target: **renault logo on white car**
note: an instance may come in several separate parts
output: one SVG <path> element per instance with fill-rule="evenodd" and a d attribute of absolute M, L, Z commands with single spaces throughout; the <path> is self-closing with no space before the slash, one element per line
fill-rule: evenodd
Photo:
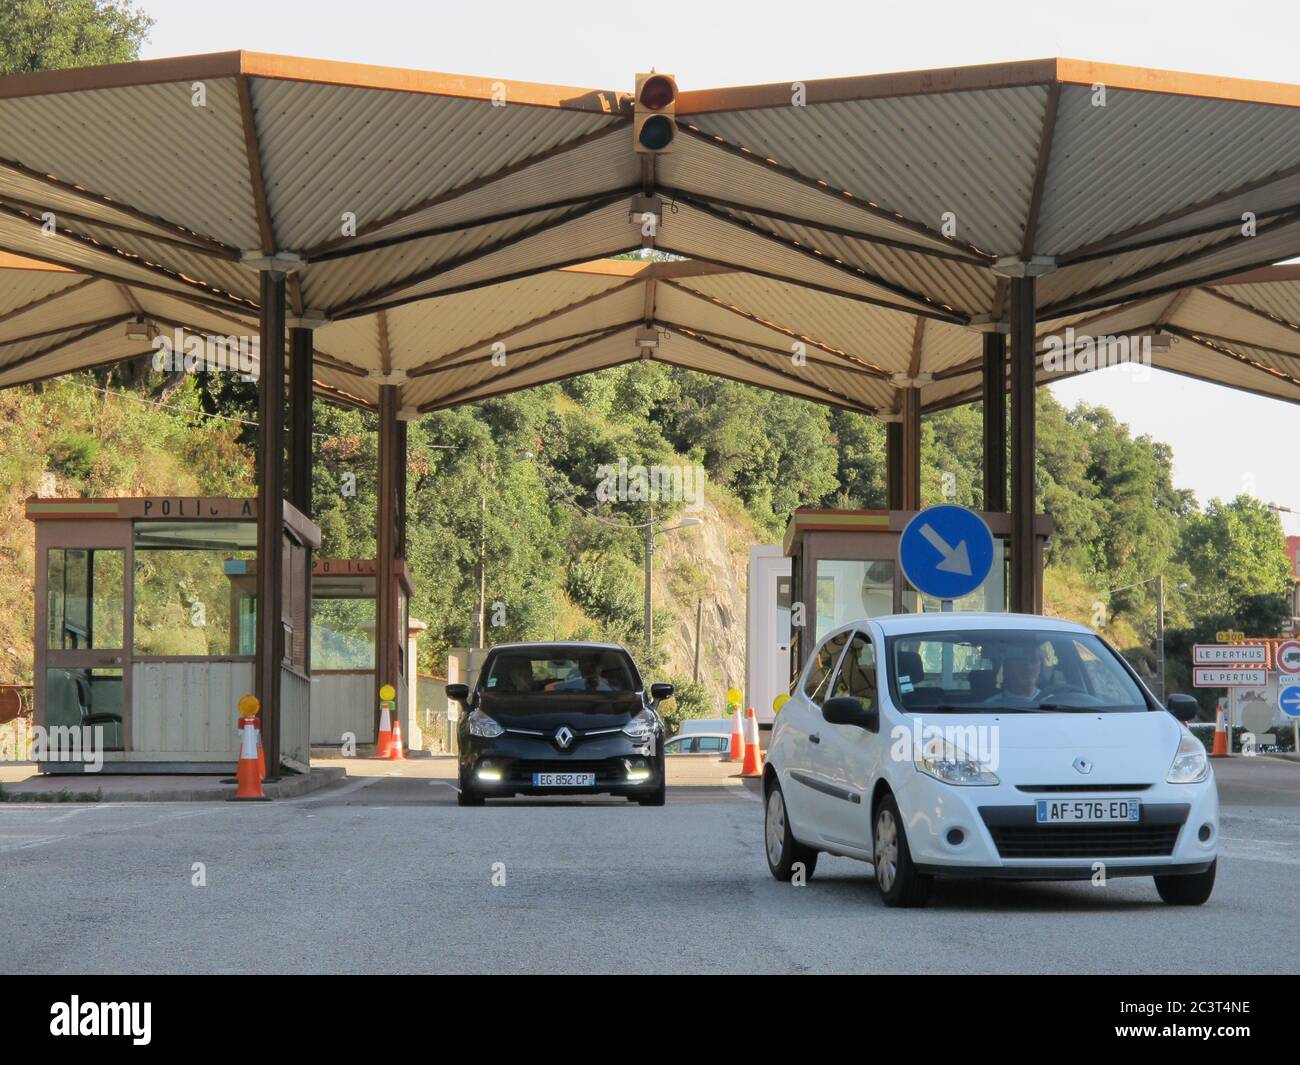
<path fill-rule="evenodd" d="M 567 749 L 571 744 L 574 738 L 573 732 L 566 726 L 561 726 L 555 733 L 555 741 L 558 747 L 562 749 Z"/>
<path fill-rule="evenodd" d="M 1073 768 L 1081 774 L 1085 775 L 1090 774 L 1094 764 L 1084 757 L 1080 756 L 1073 761 Z"/>

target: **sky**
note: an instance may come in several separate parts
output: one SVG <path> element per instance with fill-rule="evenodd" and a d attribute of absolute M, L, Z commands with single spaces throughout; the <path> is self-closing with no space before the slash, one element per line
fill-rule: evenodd
<path fill-rule="evenodd" d="M 1137 0 L 1045 0 L 889 3 L 728 0 L 618 4 L 560 0 L 455 2 L 236 0 L 200 4 L 190 0 L 137 0 L 157 21 L 144 58 L 241 49 L 631 92 L 634 73 L 652 68 L 673 73 L 682 89 L 797 80 L 1059 56 L 1148 67 L 1287 82 L 1300 81 L 1300 4 L 1295 0 Z M 1134 432 L 1169 442 L 1175 453 L 1174 483 L 1194 490 L 1200 503 L 1245 492 L 1300 511 L 1300 408 L 1154 371 L 1148 384 L 1137 384 L 1126 371 L 1111 369 L 1051 387 L 1067 406 L 1079 401 L 1109 406 Z M 1300 536 L 1300 515 L 1283 517 L 1288 533 Z"/>

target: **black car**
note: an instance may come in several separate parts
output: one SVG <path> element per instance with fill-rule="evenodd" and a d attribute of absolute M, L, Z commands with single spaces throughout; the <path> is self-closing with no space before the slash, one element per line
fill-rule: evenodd
<path fill-rule="evenodd" d="M 459 805 L 480 806 L 486 797 L 520 794 L 563 794 L 612 793 L 649 806 L 665 804 L 664 726 L 656 707 L 673 694 L 672 684 L 653 684 L 647 692 L 629 652 L 620 645 L 580 643 L 524 643 L 493 646 L 485 658 L 473 691 L 460 684 L 447 685 L 447 696 L 465 706 L 459 722 Z"/>

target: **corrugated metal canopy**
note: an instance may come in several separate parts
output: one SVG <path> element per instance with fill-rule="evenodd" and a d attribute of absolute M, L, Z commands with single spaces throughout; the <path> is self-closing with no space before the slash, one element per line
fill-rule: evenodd
<path fill-rule="evenodd" d="M 290 268 L 291 313 L 329 322 L 317 331 L 318 385 L 345 400 L 373 404 L 380 379 L 400 384 L 407 408 L 429 409 L 636 357 L 653 357 L 866 412 L 894 411 L 899 384 L 918 383 L 930 409 L 974 396 L 982 330 L 1004 318 L 1008 274 L 1029 259 L 1039 268 L 1040 341 L 1060 327 L 1148 330 L 1177 338 L 1154 362 L 1221 383 L 1294 399 L 1294 294 L 1285 281 L 1216 282 L 1300 254 L 1300 87 L 1112 66 L 1061 59 L 682 93 L 674 151 L 649 160 L 634 153 L 627 94 L 235 52 L 0 79 L 0 250 L 67 267 L 70 272 L 5 270 L 0 293 L 0 386 L 141 353 L 123 337 L 126 316 L 203 332 L 254 331 L 259 263 Z M 649 244 L 692 260 L 687 264 L 585 263 Z M 663 218 L 649 239 L 630 209 L 645 192 L 660 197 Z M 504 345 L 505 364 L 490 361 L 492 345 Z M 657 329 L 653 348 L 636 328 Z"/>
<path fill-rule="evenodd" d="M 897 411 L 898 388 L 911 382 L 921 388 L 923 409 L 934 410 L 979 398 L 982 332 L 714 264 L 689 261 L 602 260 L 407 304 L 326 325 L 315 331 L 316 381 L 320 393 L 346 403 L 375 406 L 381 382 L 398 384 L 403 408 L 425 412 L 643 358 L 717 375 L 867 414 L 889 415 Z M 1127 338 L 1103 351 L 1179 373 L 1274 398 L 1300 402 L 1300 265 L 1251 271 L 1219 282 L 1041 322 L 1037 333 L 1040 383 L 1098 367 L 1088 339 Z M 152 342 L 127 337 L 128 322 L 144 320 L 148 335 L 256 335 L 256 318 L 12 257 L 0 259 L 0 387 L 153 352 Z"/>

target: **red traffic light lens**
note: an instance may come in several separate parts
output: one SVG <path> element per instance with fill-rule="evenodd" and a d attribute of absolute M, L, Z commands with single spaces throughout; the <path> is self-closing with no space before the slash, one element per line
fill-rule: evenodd
<path fill-rule="evenodd" d="M 675 131 L 672 121 L 664 115 L 654 115 L 647 119 L 641 127 L 638 138 L 641 145 L 646 149 L 652 151 L 660 151 L 667 147 L 673 140 Z"/>
<path fill-rule="evenodd" d="M 675 96 L 675 90 L 673 84 L 669 78 L 655 74 L 642 83 L 640 94 L 640 103 L 645 107 L 652 110 L 661 110 L 673 103 Z"/>

